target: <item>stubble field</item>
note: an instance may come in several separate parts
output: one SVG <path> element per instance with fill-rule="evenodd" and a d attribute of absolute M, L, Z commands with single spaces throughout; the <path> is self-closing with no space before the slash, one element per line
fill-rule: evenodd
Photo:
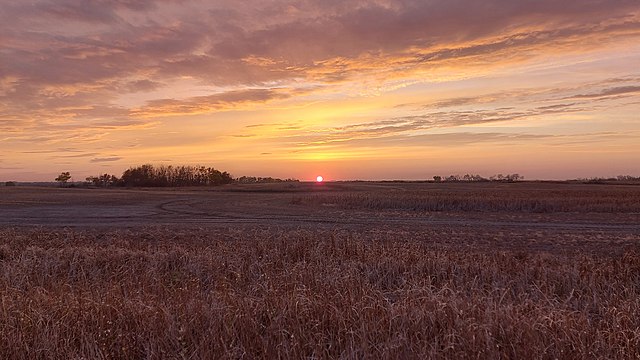
<path fill-rule="evenodd" d="M 305 183 L 170 190 L 0 188 L 0 358 L 459 358 L 640 358 L 640 186 L 519 183 L 500 184 Z"/>

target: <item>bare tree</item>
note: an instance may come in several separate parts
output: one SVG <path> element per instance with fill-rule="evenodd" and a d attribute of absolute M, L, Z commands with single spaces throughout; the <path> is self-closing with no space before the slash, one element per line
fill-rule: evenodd
<path fill-rule="evenodd" d="M 55 181 L 60 183 L 61 186 L 64 186 L 71 178 L 70 172 L 62 172 L 59 176 L 54 179 Z"/>

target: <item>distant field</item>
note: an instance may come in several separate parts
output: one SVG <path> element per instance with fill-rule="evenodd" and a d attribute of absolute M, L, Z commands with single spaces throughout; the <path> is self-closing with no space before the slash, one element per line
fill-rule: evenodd
<path fill-rule="evenodd" d="M 503 184 L 335 183 L 301 184 L 250 185 L 195 189 L 103 189 L 0 188 L 0 358 L 333 358 L 612 358 L 640 358 L 640 186 L 529 183 Z"/>
<path fill-rule="evenodd" d="M 632 186 L 557 184 L 522 184 L 432 184 L 420 186 L 406 185 L 397 189 L 392 187 L 387 191 L 352 191 L 345 193 L 323 193 L 294 197 L 294 203 L 303 204 L 332 204 L 349 209 L 361 209 L 384 210 L 392 209 L 428 212 L 518 212 L 541 213 L 563 212 L 602 213 L 640 213 L 640 188 Z"/>
<path fill-rule="evenodd" d="M 370 226 L 378 224 L 413 226 L 427 226 L 438 224 L 529 226 L 545 227 L 552 223 L 565 223 L 567 228 L 578 226 L 603 229 L 613 226 L 640 229 L 640 186 L 539 183 L 365 183 L 339 183 L 297 183 L 234 185 L 207 188 L 145 189 L 73 189 L 26 187 L 12 187 L 0 188 L 0 225 L 86 226 L 117 227 L 194 224 L 204 226 L 226 224 L 251 224 L 289 226 Z"/>

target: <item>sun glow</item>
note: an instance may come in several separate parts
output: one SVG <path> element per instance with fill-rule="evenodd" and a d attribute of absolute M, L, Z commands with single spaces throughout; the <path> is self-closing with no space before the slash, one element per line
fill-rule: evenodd
<path fill-rule="evenodd" d="M 323 176 L 317 176 L 316 178 L 316 182 L 321 183 L 324 181 L 324 180 Z"/>

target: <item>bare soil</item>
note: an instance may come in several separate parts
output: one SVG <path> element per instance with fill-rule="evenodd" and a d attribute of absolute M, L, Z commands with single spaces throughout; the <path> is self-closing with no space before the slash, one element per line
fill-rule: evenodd
<path fill-rule="evenodd" d="M 233 185 L 211 188 L 153 189 L 100 189 L 13 187 L 0 188 L 0 227 L 53 227 L 134 229 L 146 227 L 189 228 L 265 228 L 400 232 L 416 238 L 438 239 L 441 243 L 457 242 L 462 246 L 497 248 L 522 248 L 549 251 L 568 250 L 615 251 L 640 244 L 640 200 L 640 186 L 631 186 L 542 183 L 500 183 L 466 184 L 337 182 L 333 183 L 300 183 Z M 471 208 L 463 206 L 462 210 L 422 211 L 403 206 L 403 201 L 437 201 L 454 197 L 473 200 Z M 519 203 L 547 198 L 557 202 L 559 197 L 563 211 L 505 211 L 496 205 L 496 200 Z M 586 208 L 605 209 L 597 211 L 581 211 Z M 367 202 L 353 203 L 353 197 Z"/>

